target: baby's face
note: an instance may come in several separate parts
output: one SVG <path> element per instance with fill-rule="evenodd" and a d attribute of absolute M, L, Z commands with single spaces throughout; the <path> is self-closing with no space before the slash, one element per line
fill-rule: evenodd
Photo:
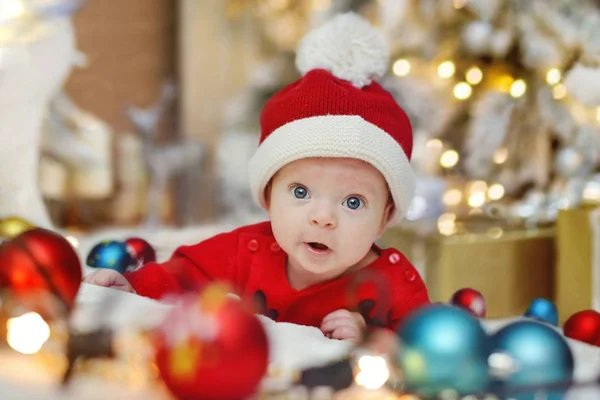
<path fill-rule="evenodd" d="M 273 231 L 277 242 L 295 264 L 307 272 L 328 279 L 338 276 L 364 259 L 370 250 L 373 243 L 382 233 L 389 216 L 388 187 L 382 175 L 371 165 L 360 160 L 340 158 L 309 158 L 289 163 L 277 173 L 271 182 L 269 206 L 267 210 L 271 218 Z"/>

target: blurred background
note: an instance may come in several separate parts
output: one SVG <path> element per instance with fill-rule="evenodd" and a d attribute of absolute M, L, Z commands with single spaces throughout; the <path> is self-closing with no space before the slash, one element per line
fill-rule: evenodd
<path fill-rule="evenodd" d="M 33 223 L 81 233 L 124 227 L 181 229 L 221 223 L 240 225 L 263 219 L 265 215 L 252 204 L 246 177 L 246 164 L 258 142 L 260 109 L 269 96 L 299 77 L 294 65 L 294 50 L 301 36 L 339 12 L 354 11 L 370 19 L 387 38 L 392 56 L 388 75 L 382 82 L 409 115 L 414 131 L 413 165 L 418 175 L 417 195 L 404 225 L 388 230 L 381 243 L 402 249 L 426 279 L 434 300 L 447 300 L 459 287 L 477 287 L 488 300 L 490 317 L 520 314 L 535 296 L 554 300 L 565 317 L 583 308 L 600 308 L 600 241 L 596 208 L 600 193 L 600 2 L 593 0 L 135 0 L 116 2 L 101 0 L 0 0 L 0 216 L 18 216 Z"/>

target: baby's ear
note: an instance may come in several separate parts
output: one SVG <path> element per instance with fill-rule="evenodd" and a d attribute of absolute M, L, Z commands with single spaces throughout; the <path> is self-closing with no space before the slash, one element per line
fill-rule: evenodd
<path fill-rule="evenodd" d="M 265 212 L 266 210 L 268 216 L 270 217 L 270 201 L 272 184 L 272 180 L 270 180 L 267 184 L 264 190 L 265 206 Z"/>
<path fill-rule="evenodd" d="M 395 211 L 395 205 L 390 195 L 390 198 L 384 210 L 381 224 L 378 231 L 378 237 L 382 237 L 381 236 L 385 230 L 386 227 Z"/>

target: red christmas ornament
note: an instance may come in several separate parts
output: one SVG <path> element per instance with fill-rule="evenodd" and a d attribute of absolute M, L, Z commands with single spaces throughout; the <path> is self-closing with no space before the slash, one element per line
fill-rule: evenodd
<path fill-rule="evenodd" d="M 156 262 L 156 253 L 153 247 L 145 240 L 141 238 L 136 237 L 132 237 L 125 240 L 126 247 L 130 255 L 136 263 L 136 264 L 141 265 L 151 262 Z"/>
<path fill-rule="evenodd" d="M 486 310 L 486 305 L 484 296 L 478 291 L 474 289 L 470 288 L 465 288 L 457 291 L 451 298 L 450 303 L 455 306 L 462 308 L 468 311 L 476 317 L 481 318 L 485 318 Z"/>
<path fill-rule="evenodd" d="M 67 239 L 52 231 L 40 228 L 36 228 L 25 232 L 8 241 L 4 242 L 0 245 L 0 288 L 10 288 L 15 296 L 26 296 L 37 291 L 47 292 L 61 301 L 68 310 L 72 308 L 82 280 L 82 269 L 78 255 Z"/>
<path fill-rule="evenodd" d="M 593 310 L 584 310 L 574 314 L 564 323 L 563 330 L 565 336 L 575 340 L 578 340 L 596 346 L 600 346 L 600 313 Z"/>
<path fill-rule="evenodd" d="M 254 394 L 266 372 L 269 358 L 267 337 L 261 322 L 238 301 L 227 297 L 227 290 L 219 284 L 214 284 L 205 288 L 200 295 L 189 295 L 183 298 L 181 303 L 172 310 L 156 333 L 156 362 L 163 380 L 172 393 L 180 400 L 238 400 L 247 398 Z"/>

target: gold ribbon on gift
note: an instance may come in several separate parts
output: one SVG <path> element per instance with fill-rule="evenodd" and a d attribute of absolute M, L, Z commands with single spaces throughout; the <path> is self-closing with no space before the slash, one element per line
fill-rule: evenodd
<path fill-rule="evenodd" d="M 511 224 L 503 220 L 480 217 L 470 217 L 454 220 L 455 225 L 452 230 L 444 228 L 424 234 L 415 227 L 390 228 L 381 240 L 384 247 L 394 247 L 403 252 L 422 272 L 432 301 L 448 302 L 453 294 L 460 289 L 468 287 L 481 291 L 487 301 L 487 318 L 499 318 L 512 317 L 523 313 L 534 298 L 541 297 L 553 300 L 553 276 L 555 260 L 555 229 L 551 227 L 528 228 L 520 224 Z"/>

